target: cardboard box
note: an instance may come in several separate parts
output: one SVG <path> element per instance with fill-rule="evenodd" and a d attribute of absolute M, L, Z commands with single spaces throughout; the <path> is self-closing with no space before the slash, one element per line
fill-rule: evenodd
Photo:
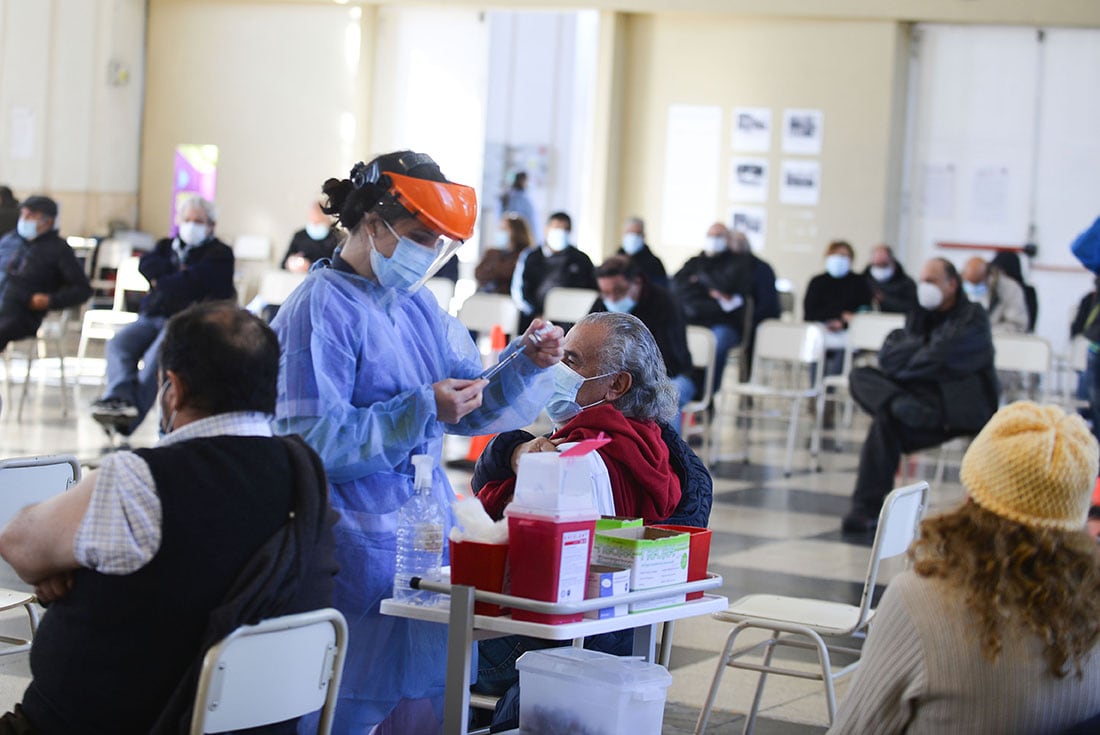
<path fill-rule="evenodd" d="M 612 530 L 630 527 L 639 527 L 643 525 L 643 519 L 639 518 L 632 518 L 621 516 L 601 516 L 596 523 L 596 531 L 599 532 L 606 530 Z"/>
<path fill-rule="evenodd" d="M 630 591 L 640 591 L 687 582 L 687 576 L 690 542 L 689 534 L 647 527 L 633 527 L 596 533 L 591 563 L 602 565 L 630 568 Z M 629 612 L 633 613 L 673 606 L 685 602 L 685 594 L 681 594 L 630 604 Z"/>
<path fill-rule="evenodd" d="M 597 565 L 591 565 L 589 569 L 585 598 L 590 599 L 626 594 L 630 591 L 630 570 L 626 568 Z M 626 615 L 629 611 L 626 604 L 603 608 L 585 613 L 585 618 L 602 619 Z"/>

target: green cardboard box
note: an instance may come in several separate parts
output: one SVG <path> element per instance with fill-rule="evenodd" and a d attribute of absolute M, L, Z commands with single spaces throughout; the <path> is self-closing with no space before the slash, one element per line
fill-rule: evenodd
<path fill-rule="evenodd" d="M 630 569 L 630 589 L 633 592 L 687 582 L 687 576 L 690 540 L 690 534 L 647 527 L 629 527 L 596 532 L 591 563 L 610 566 L 620 566 Z M 685 600 L 685 594 L 681 594 L 630 604 L 629 612 L 634 613 L 682 604 Z"/>
<path fill-rule="evenodd" d="M 601 516 L 596 522 L 596 532 L 632 527 L 641 527 L 643 524 L 643 519 L 639 518 L 633 518 L 622 516 Z"/>

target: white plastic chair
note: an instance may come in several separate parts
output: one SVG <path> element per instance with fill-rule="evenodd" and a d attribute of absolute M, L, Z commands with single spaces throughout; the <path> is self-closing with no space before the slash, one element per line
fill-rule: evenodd
<path fill-rule="evenodd" d="M 863 635 L 874 613 L 871 603 L 881 562 L 905 554 L 918 532 L 920 521 L 928 505 L 929 486 L 925 481 L 893 490 L 884 500 L 859 605 L 816 599 L 760 594 L 745 596 L 732 603 L 727 611 L 714 614 L 714 618 L 737 624 L 727 639 L 695 730 L 696 735 L 704 733 L 726 667 L 755 671 L 760 673 L 752 706 L 744 725 L 743 733 L 752 733 L 768 673 L 822 681 L 825 685 L 829 723 L 834 721 L 836 710 L 834 680 L 851 672 L 858 666 L 859 659 L 834 672 L 830 659 L 830 651 L 859 655 L 859 649 L 826 644 L 825 640 Z M 771 665 L 772 657 L 777 645 L 817 650 L 821 671 L 798 670 Z M 753 628 L 770 631 L 771 635 L 763 641 L 736 651 L 733 646 L 742 631 Z M 764 649 L 762 664 L 745 662 L 738 659 L 760 648 Z"/>
<path fill-rule="evenodd" d="M 734 383 L 726 380 L 715 398 L 715 416 L 713 424 L 719 426 L 728 415 L 735 426 L 740 416 L 768 417 L 765 413 L 742 411 L 741 398 L 751 398 L 756 409 L 763 400 L 776 399 L 790 404 L 784 471 L 785 477 L 791 474 L 801 410 L 805 402 L 814 402 L 816 409 L 810 451 L 815 460 L 819 452 L 823 407 L 822 377 L 824 368 L 824 337 L 822 328 L 816 323 L 788 323 L 771 318 L 761 323 L 756 330 L 752 373 L 750 381 Z M 737 457 L 748 463 L 749 431 L 746 427 L 743 432 L 745 452 Z M 717 451 L 720 443 L 717 439 L 712 442 L 712 465 L 720 458 Z M 733 401 L 733 411 L 727 411 L 726 404 Z"/>
<path fill-rule="evenodd" d="M 277 269 L 273 269 L 265 272 L 262 277 L 260 284 L 258 296 L 266 305 L 281 306 L 295 289 L 306 279 L 307 274 Z"/>
<path fill-rule="evenodd" d="M 574 324 L 588 314 L 599 295 L 597 290 L 560 287 L 554 287 L 547 291 L 544 301 L 542 317 L 555 323 Z"/>
<path fill-rule="evenodd" d="M 690 425 L 686 422 L 682 422 L 682 434 L 685 441 L 691 436 L 701 435 L 703 443 L 700 454 L 704 457 L 708 457 L 710 452 L 712 425 L 707 416 L 713 393 L 713 377 L 716 366 L 717 341 L 713 331 L 706 327 L 689 324 L 686 329 L 686 339 L 693 367 L 704 370 L 703 393 L 696 399 L 685 404 L 682 409 L 682 418 L 692 417 L 695 423 Z"/>
<path fill-rule="evenodd" d="M 12 393 L 12 371 L 11 358 L 16 354 L 26 359 L 26 369 L 17 410 L 17 422 L 21 422 L 25 403 L 29 389 L 34 360 L 46 357 L 51 346 L 58 359 L 60 375 L 59 382 L 63 417 L 67 417 L 69 406 L 67 385 L 65 375 L 65 364 L 64 343 L 73 309 L 67 308 L 47 314 L 34 336 L 9 343 L 3 354 L 8 400 L 10 405 Z"/>
<path fill-rule="evenodd" d="M 262 621 L 257 625 L 241 627 L 210 648 L 204 658 L 192 714 L 191 734 L 217 733 L 267 725 L 290 719 L 321 709 L 318 734 L 328 735 L 331 730 L 347 645 L 347 627 L 344 617 L 335 609 L 328 608 Z"/>
<path fill-rule="evenodd" d="M 237 291 L 239 302 L 242 306 L 249 303 L 258 290 L 262 276 L 271 266 L 272 243 L 270 238 L 262 235 L 244 234 L 237 237 L 232 246 L 235 262 L 234 285 Z"/>
<path fill-rule="evenodd" d="M 7 525 L 17 513 L 25 507 L 48 499 L 72 486 L 80 479 L 80 466 L 75 457 L 67 455 L 48 456 L 11 459 L 0 461 L 0 528 Z M 18 653 L 28 650 L 38 626 L 39 616 L 32 588 L 21 580 L 16 573 L 7 563 L 0 560 L 0 612 L 21 606 L 25 608 L 29 618 L 30 636 L 26 639 L 4 636 L 0 636 L 0 641 L 11 644 L 0 649 L 0 655 Z"/>
<path fill-rule="evenodd" d="M 1024 334 L 993 333 L 993 343 L 995 352 L 994 365 L 996 370 L 1020 374 L 1024 382 L 1025 392 L 1029 392 L 1026 387 L 1028 378 L 1034 376 L 1038 379 L 1039 385 L 1038 396 L 1034 397 L 1039 403 L 1046 401 L 1052 365 L 1053 352 L 1049 341 L 1042 337 Z"/>
<path fill-rule="evenodd" d="M 93 291 L 92 305 L 102 304 L 105 300 L 101 295 L 111 291 L 116 282 L 106 277 L 106 270 L 117 270 L 125 260 L 133 255 L 133 247 L 130 242 L 116 238 L 112 238 L 101 241 L 94 252 L 94 263 L 91 270 L 90 281 Z"/>
<path fill-rule="evenodd" d="M 126 293 L 131 292 L 148 292 L 151 286 L 139 270 L 140 258 L 136 256 L 129 256 L 119 264 L 114 285 L 114 296 L 112 309 L 91 309 L 85 312 L 83 319 L 77 354 L 78 362 L 78 374 L 82 375 L 88 342 L 92 340 L 109 341 L 119 330 L 138 319 L 138 313 L 126 311 Z"/>
<path fill-rule="evenodd" d="M 1071 342 L 1069 354 L 1064 357 L 1064 370 L 1067 374 L 1063 375 L 1061 382 L 1063 407 L 1072 412 L 1089 406 L 1088 400 L 1076 398 L 1078 376 L 1086 370 L 1089 351 L 1089 340 L 1079 334 Z"/>
<path fill-rule="evenodd" d="M 506 334 L 516 334 L 519 320 L 519 312 L 511 298 L 504 294 L 474 293 L 467 298 L 459 309 L 457 317 L 462 324 L 472 331 L 488 334 L 495 325 L 500 325 Z"/>
<path fill-rule="evenodd" d="M 868 312 L 854 315 L 847 328 L 847 344 L 845 351 L 842 372 L 837 375 L 827 376 L 824 380 L 826 401 L 845 401 L 844 419 L 844 426 L 850 426 L 852 418 L 853 408 L 848 379 L 857 353 L 878 352 L 891 332 L 904 327 L 906 317 L 902 314 Z"/>
<path fill-rule="evenodd" d="M 455 290 L 455 283 L 448 279 L 439 277 L 430 279 L 425 283 L 425 287 L 432 293 L 441 309 L 449 313 L 452 299 L 453 299 Z"/>

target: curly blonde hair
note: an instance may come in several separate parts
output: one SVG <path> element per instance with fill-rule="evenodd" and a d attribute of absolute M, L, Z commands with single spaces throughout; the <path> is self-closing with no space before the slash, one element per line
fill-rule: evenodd
<path fill-rule="evenodd" d="M 926 519 L 921 523 L 921 535 L 908 552 L 919 576 L 940 578 L 964 590 L 966 604 L 977 617 L 983 657 L 994 662 L 1002 651 L 1002 621 L 1018 619 L 1045 643 L 1044 656 L 1051 674 L 1060 679 L 1072 672 L 1080 677 L 1082 660 L 1100 639 L 1100 574 L 1095 541 L 1085 533 L 1033 528 L 1004 519 L 969 500 L 954 511 Z"/>

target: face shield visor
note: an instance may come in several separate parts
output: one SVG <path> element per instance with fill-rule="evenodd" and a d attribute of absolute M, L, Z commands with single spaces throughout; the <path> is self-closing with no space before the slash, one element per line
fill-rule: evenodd
<path fill-rule="evenodd" d="M 464 242 L 472 236 L 477 212 L 476 195 L 472 187 L 453 183 L 432 181 L 415 178 L 391 172 L 385 172 L 391 183 L 390 192 L 399 204 L 412 214 L 423 227 L 439 236 L 431 243 L 418 241 L 420 245 L 431 246 L 437 254 L 420 279 L 409 288 L 409 292 L 415 292 L 442 268 Z"/>

